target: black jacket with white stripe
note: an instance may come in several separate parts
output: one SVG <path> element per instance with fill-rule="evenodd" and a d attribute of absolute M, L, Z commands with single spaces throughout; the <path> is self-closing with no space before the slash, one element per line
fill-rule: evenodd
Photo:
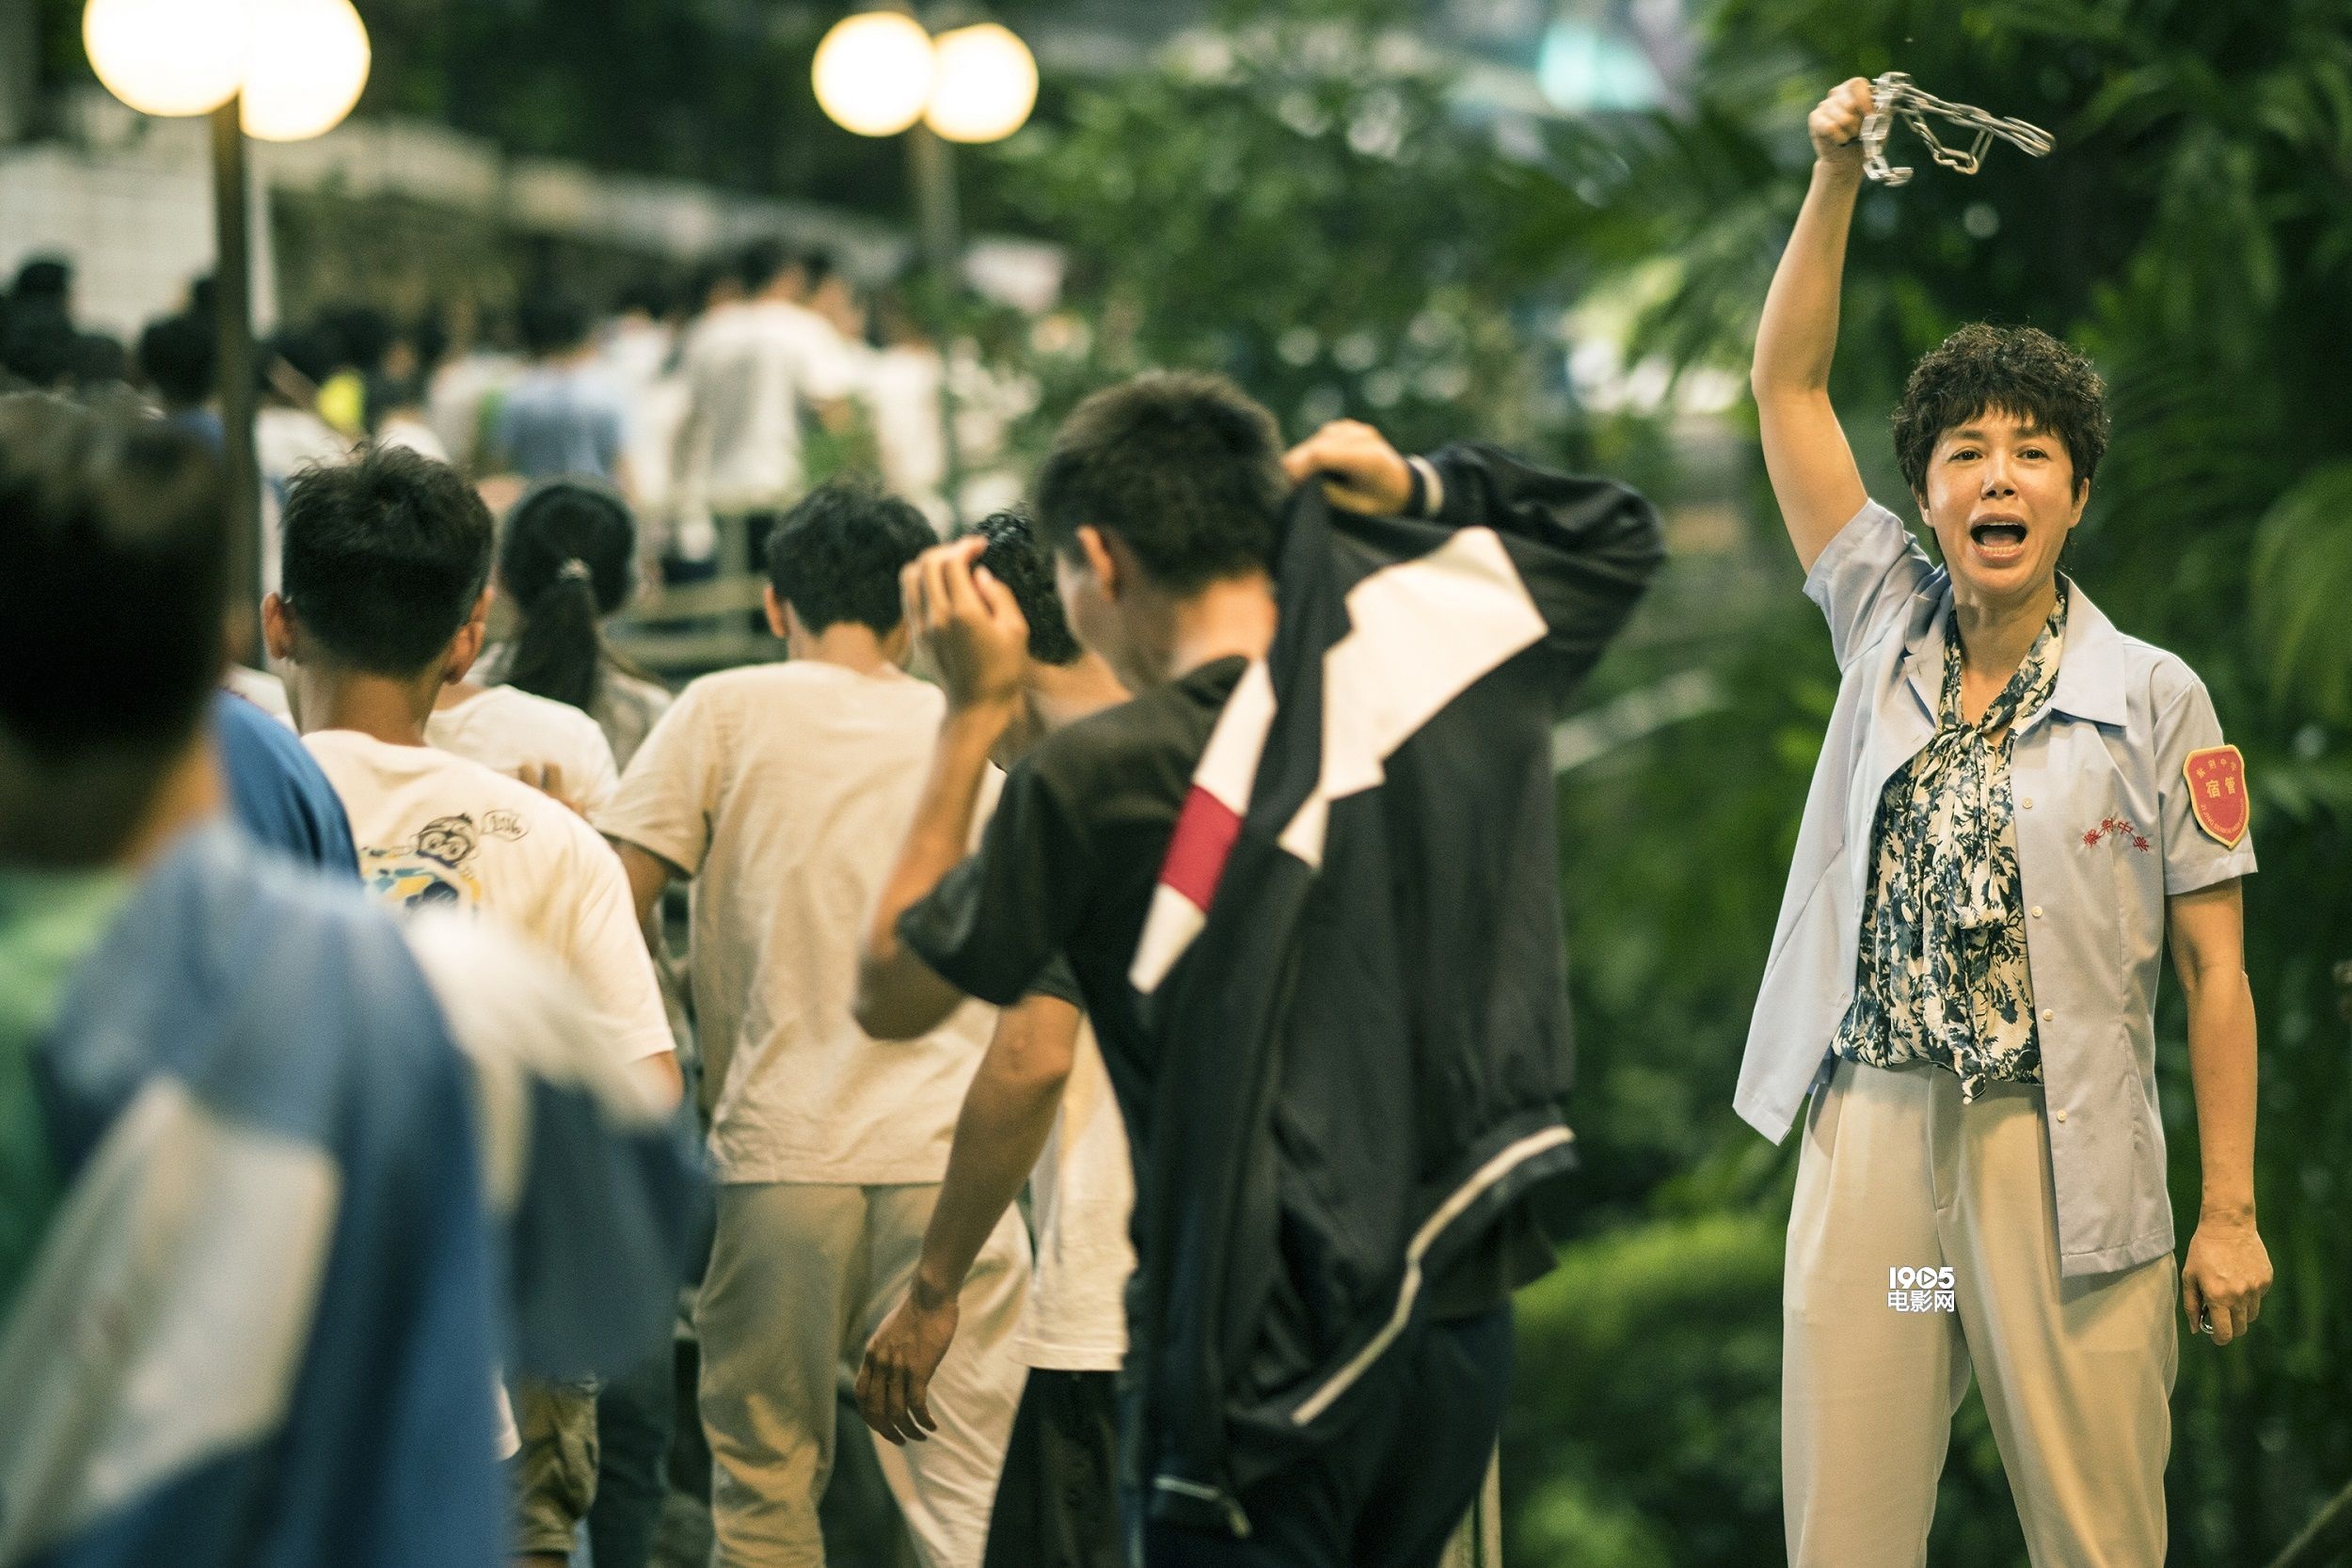
<path fill-rule="evenodd" d="M 1664 558 L 1655 510 L 1625 486 L 1543 471 L 1485 446 L 1456 445 L 1433 455 L 1441 504 L 1435 519 L 1369 518 L 1335 512 L 1310 484 L 1288 510 L 1276 570 L 1280 622 L 1266 666 L 1273 695 L 1238 836 L 1223 858 L 1203 924 L 1155 987 L 1139 973 L 1159 1055 L 1131 1313 L 1129 1472 L 1155 1517 L 1247 1531 L 1238 1496 L 1318 1444 L 1340 1440 L 1376 1386 L 1383 1356 L 1426 1314 L 1426 1287 L 1536 1187 L 1573 1164 L 1562 1106 L 1571 1077 L 1550 736 L 1567 696 L 1622 626 Z"/>

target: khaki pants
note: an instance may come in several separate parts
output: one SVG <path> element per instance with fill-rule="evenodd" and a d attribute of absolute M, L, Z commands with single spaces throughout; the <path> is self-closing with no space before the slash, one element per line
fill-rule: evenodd
<path fill-rule="evenodd" d="M 599 1447 L 596 1386 L 592 1383 L 554 1383 L 523 1378 L 515 1386 L 513 1406 L 520 1446 L 511 1466 L 516 1500 L 515 1552 L 520 1556 L 544 1555 L 569 1558 L 580 1525 L 594 1505 L 598 1473 Z"/>
<path fill-rule="evenodd" d="M 802 1183 L 725 1184 L 719 1189 L 714 1245 L 693 1314 L 703 1354 L 699 1403 L 713 1459 L 712 1501 L 716 1568 L 814 1568 L 825 1561 L 817 1509 L 834 1465 L 837 1382 L 908 1286 L 938 1189 L 936 1184 L 863 1187 Z M 973 1568 L 981 1559 L 992 1507 L 1025 1371 L 1009 1351 L 1030 1274 L 1027 1238 L 1017 1212 L 1009 1211 L 981 1253 L 960 1298 L 959 1332 L 929 1391 L 939 1431 L 901 1450 L 859 1428 L 850 1440 L 875 1441 L 882 1466 L 928 1568 Z"/>
<path fill-rule="evenodd" d="M 1840 1062 L 1808 1115 L 1786 1259 L 1783 1425 L 1787 1544 L 1793 1568 L 1894 1568 L 1922 1564 L 1952 1419 L 1975 1370 L 2036 1568 L 2160 1568 L 2168 1542 L 2162 1483 L 2170 1440 L 2169 1400 L 2177 1360 L 2176 1266 L 2169 1257 L 2115 1274 L 2061 1278 L 2042 1089 L 1996 1084 L 1964 1105 L 1955 1075 L 1925 1065 L 1888 1069 Z"/>

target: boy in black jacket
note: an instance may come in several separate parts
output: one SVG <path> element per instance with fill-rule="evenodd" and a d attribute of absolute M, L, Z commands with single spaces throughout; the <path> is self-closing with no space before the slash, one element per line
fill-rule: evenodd
<path fill-rule="evenodd" d="M 1137 1252 L 1124 1464 L 1147 1563 L 1428 1564 L 1477 1488 L 1508 1390 L 1510 1292 L 1549 1265 L 1526 1198 L 1571 1162 L 1558 1106 L 1569 1075 L 1548 736 L 1563 699 L 1627 617 L 1661 558 L 1655 513 L 1621 486 L 1548 474 L 1474 446 L 1407 459 L 1366 425 L 1335 423 L 1284 455 L 1271 416 L 1220 378 L 1152 373 L 1094 396 L 1067 420 L 1039 479 L 1038 509 L 1073 625 L 1138 697 L 1046 739 L 1010 776 L 978 853 L 963 857 L 984 758 L 1016 711 L 1025 630 L 1012 596 L 972 564 L 973 545 L 934 549 L 908 572 L 909 616 L 940 669 L 950 702 L 924 799 L 869 932 L 861 974 L 860 1022 L 882 1037 L 916 1033 L 967 994 L 1012 1001 L 1062 956 L 1093 1019 L 1136 1153 Z"/>

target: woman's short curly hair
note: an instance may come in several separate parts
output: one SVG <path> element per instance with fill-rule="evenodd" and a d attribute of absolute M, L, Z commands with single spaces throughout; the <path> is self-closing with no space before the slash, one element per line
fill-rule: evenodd
<path fill-rule="evenodd" d="M 2108 442 L 2109 425 L 2103 381 L 2085 356 L 2037 328 L 1972 324 L 1953 333 L 1915 366 L 1892 419 L 1893 440 L 1902 475 L 1914 494 L 1924 493 L 1926 475 L 1936 445 L 1942 435 L 1989 410 L 2006 413 L 2058 438 L 2068 451 L 2077 487 L 2090 483 Z"/>

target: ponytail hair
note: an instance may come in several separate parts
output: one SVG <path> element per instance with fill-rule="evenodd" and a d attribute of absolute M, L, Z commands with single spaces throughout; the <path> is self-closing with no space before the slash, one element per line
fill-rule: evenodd
<path fill-rule="evenodd" d="M 533 486 L 508 515 L 499 559 L 500 581 L 520 615 L 520 626 L 509 648 L 503 676 L 510 686 L 588 712 L 600 695 L 609 657 L 598 624 L 627 601 L 633 586 L 636 521 L 625 499 L 608 485 L 576 479 L 559 479 Z"/>

